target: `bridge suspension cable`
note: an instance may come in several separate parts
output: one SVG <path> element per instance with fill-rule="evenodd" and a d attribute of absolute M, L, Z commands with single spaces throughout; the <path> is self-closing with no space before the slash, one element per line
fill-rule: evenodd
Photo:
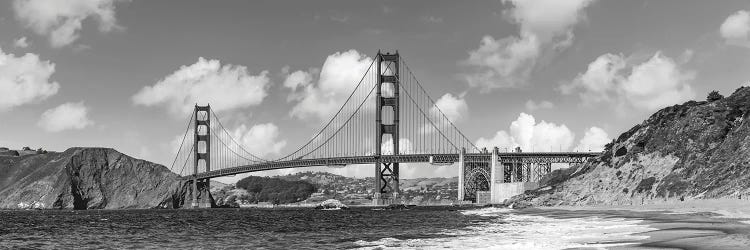
<path fill-rule="evenodd" d="M 182 175 L 186 165 L 187 165 L 188 161 L 192 154 L 192 141 L 189 141 L 190 147 L 189 149 L 184 147 L 190 128 L 194 126 L 194 121 L 195 121 L 194 117 L 195 113 L 192 113 L 188 121 L 187 128 L 186 126 L 185 133 L 181 141 L 174 159 L 171 166 L 168 168 L 174 172 L 176 172 L 176 167 L 182 164 L 182 166 L 178 174 Z"/>
<path fill-rule="evenodd" d="M 190 117 L 184 134 L 182 138 L 178 149 L 174 159 L 170 168 L 173 172 L 177 172 L 177 168 L 180 168 L 178 173 L 182 176 L 187 175 L 190 170 L 188 167 L 188 172 L 185 172 L 187 165 L 194 160 L 193 152 L 194 150 L 193 143 L 194 139 L 191 135 L 194 127 L 195 127 L 195 113 L 193 112 Z"/>
<path fill-rule="evenodd" d="M 415 116 L 422 119 L 422 123 L 407 122 L 406 131 L 402 131 L 402 138 L 407 138 L 411 140 L 413 152 L 426 153 L 458 153 L 463 147 L 469 152 L 474 152 L 478 153 L 479 149 L 455 126 L 454 122 L 466 116 L 465 111 L 459 110 L 454 110 L 451 117 L 447 116 L 439 106 L 423 87 L 409 67 L 403 57 L 399 57 L 399 64 L 401 75 L 399 76 L 401 91 L 405 93 L 408 101 L 402 108 L 404 114 L 401 119 L 414 119 Z M 418 130 L 412 126 L 420 126 Z"/>
<path fill-rule="evenodd" d="M 364 135 L 368 132 L 375 131 L 374 120 L 367 124 L 365 114 L 358 112 L 363 109 L 374 109 L 374 101 L 368 102 L 375 87 L 375 75 L 373 71 L 374 59 L 368 67 L 365 73 L 341 106 L 331 119 L 308 141 L 295 151 L 276 160 L 281 161 L 300 159 L 307 157 L 323 157 L 327 156 L 348 154 L 353 155 L 365 155 L 371 150 L 372 146 L 358 137 L 359 143 L 352 143 L 351 140 L 337 141 L 332 141 L 336 135 L 340 133 L 346 136 Z"/>

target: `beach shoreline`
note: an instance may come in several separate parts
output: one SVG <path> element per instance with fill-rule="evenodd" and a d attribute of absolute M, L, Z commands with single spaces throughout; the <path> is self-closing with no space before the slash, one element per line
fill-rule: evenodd
<path fill-rule="evenodd" d="M 552 212 L 556 211 L 579 212 L 593 216 L 614 216 L 642 220 L 641 223 L 655 229 L 650 231 L 636 234 L 649 237 L 639 241 L 639 244 L 625 247 L 616 247 L 611 249 L 747 249 L 750 244 L 750 207 L 750 201 L 737 199 L 698 199 L 674 202 L 658 202 L 641 205 L 612 205 L 536 207 L 542 211 Z"/>
<path fill-rule="evenodd" d="M 677 214 L 714 213 L 719 218 L 746 219 L 742 221 L 750 224 L 750 200 L 736 199 L 693 199 L 693 200 L 661 202 L 656 202 L 640 205 L 602 205 L 580 206 L 563 206 L 535 207 L 541 209 L 576 210 L 622 210 L 642 212 L 649 211 L 663 211 Z"/>

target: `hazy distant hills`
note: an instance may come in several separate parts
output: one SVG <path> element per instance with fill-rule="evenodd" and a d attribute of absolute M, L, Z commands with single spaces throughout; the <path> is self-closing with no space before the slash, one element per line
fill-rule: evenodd
<path fill-rule="evenodd" d="M 728 197 L 737 198 L 750 195 L 750 117 L 750 87 L 742 87 L 726 98 L 709 101 L 692 101 L 662 109 L 617 138 L 616 143 L 607 145 L 603 156 L 586 164 L 568 169 L 555 171 L 552 176 L 546 179 L 545 186 L 533 194 L 515 197 L 535 205 L 636 204 L 670 200 Z"/>

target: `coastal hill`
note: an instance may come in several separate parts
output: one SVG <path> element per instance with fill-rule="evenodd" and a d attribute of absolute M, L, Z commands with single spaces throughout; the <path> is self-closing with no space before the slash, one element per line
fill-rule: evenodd
<path fill-rule="evenodd" d="M 692 101 L 662 109 L 621 135 L 612 143 L 606 145 L 604 154 L 598 158 L 574 167 L 555 171 L 541 182 L 541 188 L 513 198 L 507 203 L 521 203 L 525 205 L 637 205 L 646 203 L 671 202 L 693 199 L 724 198 L 747 199 L 750 191 L 750 87 L 742 87 L 726 98 L 713 92 L 706 101 Z"/>
<path fill-rule="evenodd" d="M 169 208 L 181 206 L 190 190 L 187 185 L 177 180 L 178 176 L 162 165 L 130 157 L 111 148 L 71 148 L 63 152 L 54 152 L 23 150 L 19 151 L 4 149 L 0 157 L 0 197 L 0 209 L 22 209 L 26 208 L 49 209 L 109 209 L 132 208 Z"/>

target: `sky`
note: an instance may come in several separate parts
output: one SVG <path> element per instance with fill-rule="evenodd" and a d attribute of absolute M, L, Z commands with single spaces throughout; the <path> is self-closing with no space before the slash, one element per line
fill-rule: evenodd
<path fill-rule="evenodd" d="M 0 2 L 0 146 L 43 148 L 60 152 L 74 146 L 111 147 L 132 156 L 170 166 L 194 103 L 211 103 L 229 129 L 237 133 L 247 150 L 267 158 L 280 157 L 297 149 L 321 127 L 338 103 L 342 103 L 377 51 L 398 51 L 438 105 L 467 137 L 481 147 L 522 148 L 526 151 L 595 151 L 657 110 L 690 100 L 703 100 L 709 91 L 716 90 L 727 96 L 750 80 L 750 1 L 661 0 L 657 1 L 574 0 L 408 1 L 214 1 L 14 0 Z M 402 169 L 402 178 L 456 176 L 455 166 L 413 166 Z M 374 172 L 370 166 L 321 167 L 260 173 L 266 175 L 315 170 L 359 177 L 370 177 Z M 231 183 L 242 176 L 221 179 Z"/>

